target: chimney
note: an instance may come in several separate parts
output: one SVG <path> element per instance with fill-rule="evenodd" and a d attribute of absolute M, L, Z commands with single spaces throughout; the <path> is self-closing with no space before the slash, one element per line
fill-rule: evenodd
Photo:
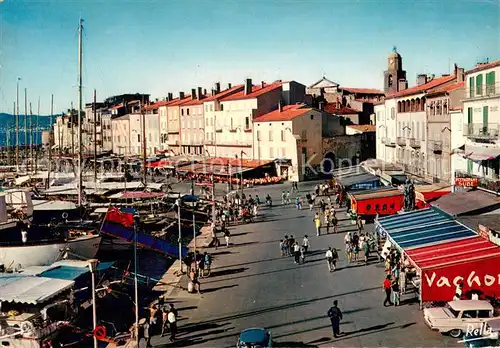
<path fill-rule="evenodd" d="M 173 99 L 173 94 L 172 93 L 168 93 L 168 101 L 172 101 Z"/>
<path fill-rule="evenodd" d="M 220 92 L 220 82 L 216 82 L 215 85 L 215 90 L 216 94 L 219 94 Z"/>
<path fill-rule="evenodd" d="M 400 79 L 398 82 L 398 91 L 406 90 L 408 88 L 408 84 L 406 80 L 404 79 Z"/>
<path fill-rule="evenodd" d="M 232 88 L 232 84 L 230 83 L 228 83 L 228 89 L 231 89 Z"/>
<path fill-rule="evenodd" d="M 211 92 L 211 96 L 215 96 L 216 94 L 215 89 L 212 89 Z"/>
<path fill-rule="evenodd" d="M 417 85 L 419 86 L 424 84 L 427 83 L 427 75 L 425 74 L 418 74 L 417 77 Z"/>
<path fill-rule="evenodd" d="M 196 98 L 196 89 L 192 88 L 194 89 L 191 89 L 191 100 L 197 99 Z"/>
<path fill-rule="evenodd" d="M 184 99 L 185 95 L 184 92 L 179 92 L 179 97 L 180 99 Z"/>
<path fill-rule="evenodd" d="M 454 67 L 454 73 L 456 78 L 456 82 L 464 82 L 465 78 L 465 72 L 464 68 L 459 68 L 457 64 L 455 64 Z"/>
<path fill-rule="evenodd" d="M 247 95 L 251 93 L 252 91 L 252 79 L 248 78 L 245 81 L 245 95 Z"/>
<path fill-rule="evenodd" d="M 202 99 L 202 89 L 203 88 L 199 87 L 196 89 L 198 90 L 198 94 L 197 95 L 199 100 Z"/>
<path fill-rule="evenodd" d="M 263 81 L 261 81 L 261 87 L 264 88 L 265 86 L 265 82 Z"/>
<path fill-rule="evenodd" d="M 204 89 L 204 93 L 202 94 L 207 95 L 207 91 L 208 90 Z"/>

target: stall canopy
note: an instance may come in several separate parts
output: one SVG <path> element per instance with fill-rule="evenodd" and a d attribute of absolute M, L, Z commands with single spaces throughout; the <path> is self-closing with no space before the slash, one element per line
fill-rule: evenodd
<path fill-rule="evenodd" d="M 376 223 L 379 230 L 386 234 L 393 244 L 395 244 L 401 249 L 405 250 L 432 244 L 439 244 L 454 240 L 474 237 L 477 235 L 474 231 L 454 220 L 450 216 L 435 208 L 428 208 L 421 210 L 395 215 L 380 218 Z"/>
<path fill-rule="evenodd" d="M 493 210 L 500 207 L 500 196 L 484 191 L 477 189 L 478 190 L 461 191 L 448 194 L 435 201 L 432 205 L 453 216 L 468 215 L 473 215 Z"/>
<path fill-rule="evenodd" d="M 380 178 L 372 174 L 360 170 L 358 173 L 351 174 L 347 175 L 343 175 L 337 178 L 337 182 L 341 184 L 345 188 L 348 190 L 351 189 L 366 189 L 373 188 L 377 187 L 381 185 Z"/>
<path fill-rule="evenodd" d="M 500 292 L 500 267 L 500 248 L 483 237 L 477 236 L 471 238 L 463 239 L 447 243 L 408 250 L 406 254 L 410 262 L 420 270 L 421 282 L 421 291 L 422 301 L 448 301 L 453 298 L 458 283 L 464 283 L 463 292 L 464 296 L 473 291 L 492 296 Z"/>
<path fill-rule="evenodd" d="M 74 281 L 70 280 L 55 279 L 31 276 L 26 276 L 22 277 L 0 277 L 0 301 L 22 303 L 35 305 L 46 302 L 61 293 L 70 288 L 74 285 Z"/>

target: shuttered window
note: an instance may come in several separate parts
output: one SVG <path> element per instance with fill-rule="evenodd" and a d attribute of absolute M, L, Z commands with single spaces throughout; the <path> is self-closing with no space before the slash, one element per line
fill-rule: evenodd
<path fill-rule="evenodd" d="M 481 96 L 483 93 L 483 76 L 484 75 L 480 74 L 476 76 L 476 94 L 477 96 Z"/>

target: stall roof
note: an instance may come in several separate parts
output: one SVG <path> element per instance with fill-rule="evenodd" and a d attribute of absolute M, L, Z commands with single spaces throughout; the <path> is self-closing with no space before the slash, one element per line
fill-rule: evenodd
<path fill-rule="evenodd" d="M 22 303 L 35 305 L 46 302 L 74 285 L 74 281 L 70 280 L 54 279 L 41 277 L 25 276 L 15 276 L 9 281 L 3 281 L 3 276 L 0 280 L 0 301 Z"/>
<path fill-rule="evenodd" d="M 387 197 L 391 197 L 397 195 L 403 195 L 402 191 L 396 188 L 392 187 L 386 187 L 376 190 L 372 190 L 362 191 L 354 193 L 350 193 L 351 197 L 352 195 L 356 201 L 360 201 L 370 199 Z"/>
<path fill-rule="evenodd" d="M 355 165 L 357 166 L 343 167 L 339 168 L 332 171 L 332 176 L 337 177 L 341 177 L 349 175 L 365 173 L 367 173 L 366 169 L 360 165 Z"/>
<path fill-rule="evenodd" d="M 471 190 L 451 193 L 444 196 L 432 203 L 432 205 L 451 215 L 456 216 L 469 214 L 472 215 L 477 212 L 491 210 L 500 207 L 500 196 L 478 189 L 476 190 Z"/>
<path fill-rule="evenodd" d="M 500 257 L 500 247 L 480 236 L 471 238 L 463 239 L 447 243 L 408 250 L 406 253 L 415 265 L 421 269 L 437 268 L 447 266 L 454 264 Z"/>
<path fill-rule="evenodd" d="M 45 271 L 40 274 L 41 278 L 42 277 L 57 279 L 71 280 L 75 280 L 79 277 L 84 274 L 89 273 L 89 269 L 78 267 L 62 266 L 59 267 L 53 268 Z"/>
<path fill-rule="evenodd" d="M 477 230 L 478 225 L 482 225 L 492 230 L 496 231 L 500 231 L 500 214 L 488 214 L 473 216 L 462 216 L 457 218 L 457 220 L 472 229 Z"/>
<path fill-rule="evenodd" d="M 438 209 L 433 208 L 429 208 L 406 213 L 379 218 L 377 223 L 387 234 L 391 240 L 403 249 L 409 249 L 427 245 L 444 243 L 454 240 L 468 238 L 476 236 L 476 232 L 463 225 Z"/>
<path fill-rule="evenodd" d="M 342 186 L 347 187 L 355 185 L 364 183 L 380 181 L 379 177 L 376 176 L 368 173 L 363 173 L 361 174 L 357 174 L 345 176 L 342 176 L 337 179 Z"/>

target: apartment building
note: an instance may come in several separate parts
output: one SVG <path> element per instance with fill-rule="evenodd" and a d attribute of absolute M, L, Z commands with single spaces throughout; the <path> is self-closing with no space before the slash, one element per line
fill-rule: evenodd
<path fill-rule="evenodd" d="M 253 120 L 252 135 L 252 143 L 255 144 L 256 156 L 259 160 L 273 160 L 277 158 L 287 159 L 291 160 L 291 165 L 287 170 L 288 180 L 297 181 L 303 180 L 306 172 L 305 163 L 309 162 L 311 166 L 318 165 L 322 159 L 322 112 L 318 110 L 308 107 L 302 104 L 284 106 L 261 116 L 257 117 Z"/>
<path fill-rule="evenodd" d="M 112 122 L 113 144 L 113 153 L 117 155 L 124 156 L 131 156 L 132 152 L 130 140 L 130 114 L 120 116 L 112 119 L 111 124 Z"/>
<path fill-rule="evenodd" d="M 251 79 L 246 79 L 243 88 L 233 94 L 204 102 L 206 149 L 210 156 L 221 157 L 242 157 L 257 159 L 258 155 L 252 134 L 252 124 L 254 119 L 279 108 L 279 105 L 288 105 L 305 101 L 305 86 L 294 81 L 288 82 L 277 81 L 269 84 L 262 81 L 260 85 L 254 86 Z"/>
<path fill-rule="evenodd" d="M 54 144 L 57 152 L 68 154 L 77 153 L 78 149 L 78 131 L 74 121 L 78 122 L 75 115 L 73 118 L 70 114 L 60 116 L 56 117 L 56 121 L 54 125 Z"/>
<path fill-rule="evenodd" d="M 173 99 L 171 93 L 168 94 L 167 100 L 158 107 L 158 114 L 160 130 L 160 142 L 162 150 L 171 152 L 176 155 L 180 153 L 181 145 L 181 126 L 180 122 L 181 112 L 180 107 L 191 100 L 191 96 L 185 96 L 185 92 L 180 92 L 178 98 Z"/>
<path fill-rule="evenodd" d="M 374 106 L 374 113 L 376 128 L 376 158 L 388 163 L 394 163 L 398 162 L 396 154 L 396 141 L 397 137 L 396 134 L 397 130 L 396 113 L 396 99 L 388 99 L 388 100 L 376 103 Z"/>
<path fill-rule="evenodd" d="M 499 179 L 500 131 L 500 84 L 497 80 L 500 75 L 500 60 L 495 62 L 479 64 L 474 68 L 465 73 L 465 96 L 463 100 L 462 129 L 462 137 L 460 150 L 453 158 L 454 178 L 451 182 L 455 183 L 455 178 L 478 178 L 479 185 L 496 191 L 500 188 Z"/>
<path fill-rule="evenodd" d="M 191 93 L 191 100 L 181 105 L 180 106 L 180 139 L 181 153 L 192 155 L 203 155 L 203 150 L 205 133 L 204 130 L 204 125 L 203 100 L 206 96 L 202 94 L 202 88 L 198 86 L 197 90 L 192 88 Z"/>

